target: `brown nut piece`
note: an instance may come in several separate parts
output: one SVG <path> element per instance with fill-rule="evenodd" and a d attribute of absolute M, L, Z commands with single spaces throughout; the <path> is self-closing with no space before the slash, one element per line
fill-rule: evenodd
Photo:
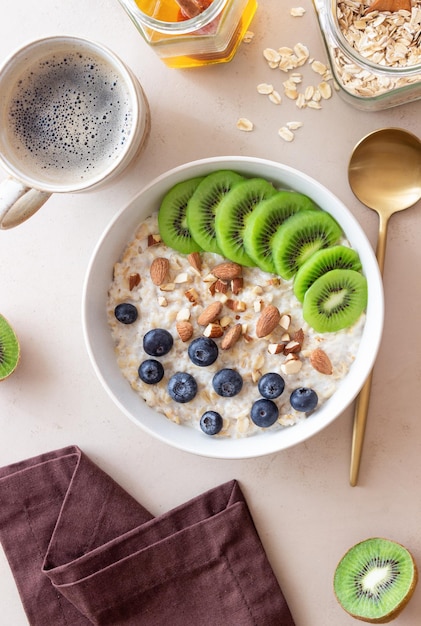
<path fill-rule="evenodd" d="M 165 282 L 169 269 L 169 259 L 162 257 L 156 257 L 152 262 L 150 268 L 150 275 L 153 283 L 158 286 L 163 284 Z"/>
<path fill-rule="evenodd" d="M 317 348 L 312 351 L 309 358 L 311 363 L 312 367 L 322 374 L 331 375 L 333 371 L 332 365 L 330 360 L 327 354 L 321 348 Z"/>
<path fill-rule="evenodd" d="M 222 350 L 227 350 L 233 347 L 238 340 L 242 334 L 242 324 L 236 324 L 230 328 L 226 333 L 221 342 L 221 346 L 220 346 Z"/>
<path fill-rule="evenodd" d="M 179 336 L 182 341 L 185 342 L 189 340 L 192 337 L 193 333 L 193 328 L 192 324 L 188 321 L 183 320 L 185 321 L 180 321 L 176 323 L 176 329 Z"/>
<path fill-rule="evenodd" d="M 214 322 L 219 316 L 222 310 L 222 303 L 219 301 L 215 301 L 206 307 L 199 316 L 197 320 L 198 324 L 202 326 L 206 326 L 210 323 Z"/>
<path fill-rule="evenodd" d="M 234 262 L 227 261 L 219 264 L 214 267 L 211 272 L 213 275 L 222 280 L 228 282 L 242 275 L 242 266 Z"/>
<path fill-rule="evenodd" d="M 256 331 L 257 337 L 261 338 L 266 336 L 270 334 L 276 327 L 279 323 L 280 319 L 280 313 L 277 307 L 273 305 L 269 305 L 265 307 L 260 315 L 256 325 Z"/>

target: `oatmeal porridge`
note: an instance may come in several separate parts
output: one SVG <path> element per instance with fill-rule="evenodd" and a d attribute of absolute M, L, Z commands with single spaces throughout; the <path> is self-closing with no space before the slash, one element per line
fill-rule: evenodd
<path fill-rule="evenodd" d="M 351 367 L 357 352 L 365 321 L 365 312 L 353 326 L 336 332 L 316 333 L 303 319 L 302 306 L 295 296 L 291 280 L 285 280 L 254 267 L 236 267 L 236 273 L 229 275 L 234 265 L 216 253 L 198 252 L 188 255 L 177 252 L 163 243 L 159 234 L 157 212 L 142 223 L 120 259 L 114 266 L 114 274 L 107 301 L 107 313 L 119 368 L 139 397 L 139 412 L 142 412 L 142 400 L 173 422 L 199 429 L 201 416 L 209 410 L 222 415 L 223 426 L 218 435 L 237 438 L 251 435 L 268 429 L 256 425 L 251 418 L 251 407 L 261 396 L 258 385 L 263 375 L 275 372 L 284 379 L 285 389 L 274 401 L 279 415 L 270 429 L 282 429 L 308 418 L 310 413 L 293 409 L 290 399 L 291 393 L 298 388 L 312 389 L 317 395 L 317 410 L 334 392 Z M 163 377 L 155 383 L 144 382 L 139 375 L 139 366 L 150 357 L 144 350 L 144 335 L 154 329 L 166 329 L 172 337 L 170 351 L 156 358 L 163 367 Z M 172 376 L 180 372 L 190 374 L 198 390 L 190 401 L 174 402 L 168 391 L 168 383 Z M 212 340 L 217 346 L 217 360 L 206 366 L 196 365 L 189 356 L 189 345 L 200 336 Z M 215 391 L 213 380 L 216 373 L 226 369 L 233 370 L 241 376 L 241 390 L 231 397 L 224 397 Z M 136 319 L 124 324 L 116 318 L 115 309 L 120 304 L 132 304 Z M 226 272 L 218 275 L 220 265 Z"/>

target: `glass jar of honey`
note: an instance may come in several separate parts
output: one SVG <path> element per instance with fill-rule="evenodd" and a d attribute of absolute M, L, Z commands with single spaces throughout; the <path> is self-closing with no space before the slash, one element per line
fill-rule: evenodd
<path fill-rule="evenodd" d="M 410 102 L 421 98 L 421 0 L 413 0 L 411 11 L 370 11 L 371 0 L 356 2 L 349 0 L 313 0 L 323 40 L 327 51 L 334 82 L 339 94 L 348 102 L 358 109 L 368 111 L 379 111 Z"/>
<path fill-rule="evenodd" d="M 167 66 L 174 68 L 186 68 L 231 61 L 247 30 L 257 8 L 257 0 L 201 0 L 200 5 L 206 7 L 199 13 L 191 17 L 182 10 L 183 2 L 176 0 L 118 0 L 121 4 L 145 40 Z"/>

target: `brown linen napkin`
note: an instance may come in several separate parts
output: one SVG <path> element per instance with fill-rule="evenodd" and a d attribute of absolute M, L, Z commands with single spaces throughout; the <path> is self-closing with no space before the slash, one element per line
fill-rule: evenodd
<path fill-rule="evenodd" d="M 14 576 L 30 624 L 37 626 L 85 626 L 89 624 L 127 626 L 293 626 L 294 621 L 268 561 L 238 483 L 234 480 L 219 486 L 160 516 L 155 518 L 120 487 L 75 445 L 29 459 L 0 469 L 0 539 Z"/>

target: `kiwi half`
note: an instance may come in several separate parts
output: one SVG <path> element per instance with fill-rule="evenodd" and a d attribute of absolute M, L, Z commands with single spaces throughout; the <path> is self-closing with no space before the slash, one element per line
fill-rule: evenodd
<path fill-rule="evenodd" d="M 194 177 L 186 180 L 175 185 L 167 192 L 162 201 L 158 213 L 158 224 L 161 237 L 164 243 L 168 246 L 182 253 L 187 254 L 200 251 L 201 247 L 194 239 L 188 226 L 186 215 L 188 202 L 196 189 L 204 177 Z"/>
<path fill-rule="evenodd" d="M 358 253 L 354 250 L 346 246 L 340 245 L 336 245 L 316 251 L 298 270 L 294 278 L 294 286 L 293 284 L 294 293 L 299 301 L 303 301 L 305 293 L 312 283 L 323 274 L 334 269 L 350 269 L 361 272 L 362 266 Z"/>
<path fill-rule="evenodd" d="M 244 235 L 248 219 L 255 208 L 264 200 L 278 193 L 273 185 L 264 179 L 260 178 L 252 178 L 245 180 L 234 187 L 222 200 L 215 217 L 215 228 L 218 245 L 225 257 L 244 266 L 256 266 L 255 262 L 247 253 L 244 244 Z"/>
<path fill-rule="evenodd" d="M 237 173 L 229 170 L 219 170 L 208 175 L 202 180 L 194 192 L 187 205 L 187 211 L 186 215 L 188 227 L 194 239 L 201 247 L 205 251 L 222 254 L 217 242 L 215 230 L 215 216 L 222 200 L 235 185 L 244 180 L 244 177 Z"/>
<path fill-rule="evenodd" d="M 364 275 L 357 271 L 345 269 L 334 269 L 320 276 L 309 288 L 305 294 L 303 304 L 303 318 L 315 330 L 321 333 L 334 332 L 353 325 L 358 319 L 367 306 L 367 281 Z"/>
<path fill-rule="evenodd" d="M 403 546 L 393 541 L 381 538 L 371 538 L 357 544 L 350 549 L 340 561 L 336 569 L 333 582 L 335 595 L 342 608 L 354 618 L 371 623 L 386 623 L 396 618 L 411 598 L 418 580 L 417 566 L 410 552 Z"/>
<path fill-rule="evenodd" d="M 0 314 L 0 381 L 6 379 L 16 368 L 18 364 L 20 356 L 20 346 L 16 335 L 13 329 L 6 319 Z"/>
<path fill-rule="evenodd" d="M 278 229 L 287 219 L 299 211 L 316 209 L 317 207 L 313 201 L 308 197 L 298 192 L 282 190 L 275 195 L 260 203 L 253 211 L 247 221 L 247 227 L 244 232 L 244 244 L 247 253 L 263 271 L 271 273 L 276 273 L 272 252 L 272 240 Z"/>
<path fill-rule="evenodd" d="M 277 273 L 284 279 L 291 279 L 310 256 L 318 250 L 332 245 L 337 242 L 342 234 L 342 229 L 333 217 L 327 212 L 320 210 L 306 210 L 299 212 L 287 219 L 277 232 L 272 241 L 272 252 Z"/>

